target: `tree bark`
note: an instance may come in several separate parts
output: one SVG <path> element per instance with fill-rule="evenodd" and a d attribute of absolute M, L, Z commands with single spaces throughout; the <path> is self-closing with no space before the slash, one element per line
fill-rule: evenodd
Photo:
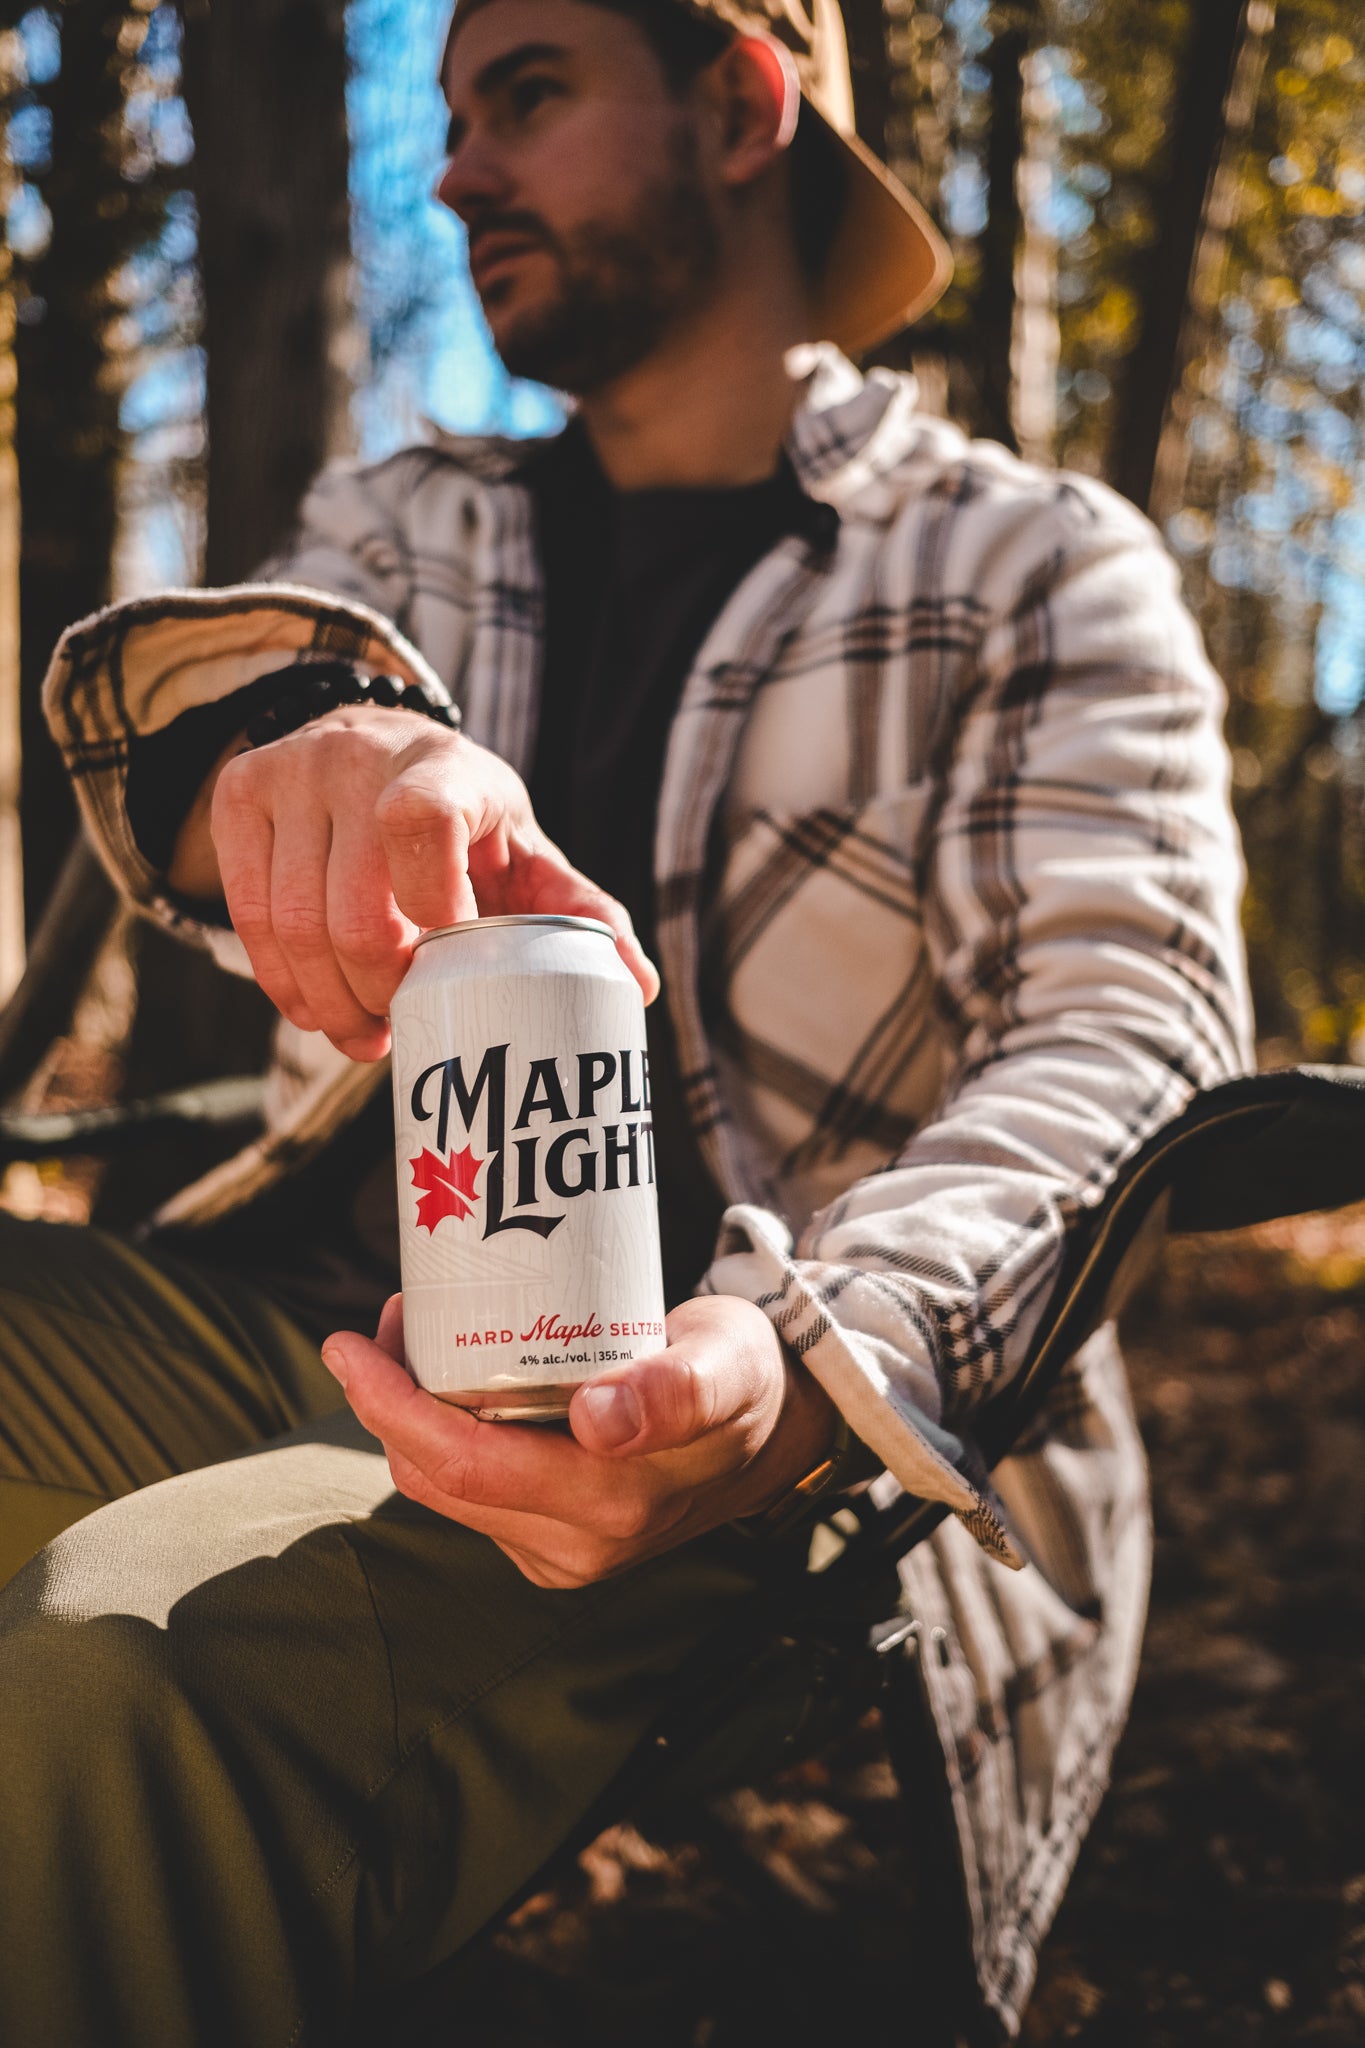
<path fill-rule="evenodd" d="M 20 739 L 19 612 L 20 509 L 18 468 L 14 445 L 14 396 L 17 384 L 14 343 L 16 325 L 10 250 L 0 243 L 0 1013 L 22 976 L 24 960 L 22 841 L 19 811 Z M 4 151 L 0 146 L 0 214 L 8 206 L 13 183 Z M 7 74 L 4 50 L 0 45 L 0 121 L 7 115 L 11 81 Z"/>
<path fill-rule="evenodd" d="M 1017 264 L 1024 227 L 1018 174 L 1024 147 L 1024 63 L 1030 44 L 1029 24 L 1023 9 L 1015 5 L 995 9 L 995 28 L 986 61 L 990 77 L 990 121 L 987 149 L 987 220 L 979 240 L 980 274 L 974 302 L 972 355 L 978 372 L 975 430 L 1017 451 L 1011 402 L 1013 337 L 1015 331 Z"/>
<path fill-rule="evenodd" d="M 892 85 L 885 0 L 841 0 L 848 45 L 858 135 L 879 158 L 885 160 L 891 107 Z"/>
<path fill-rule="evenodd" d="M 1219 220 L 1219 172 L 1231 144 L 1244 133 L 1252 114 L 1274 11 L 1273 0 L 1203 0 L 1195 7 L 1158 209 L 1161 228 L 1148 254 L 1139 292 L 1141 323 L 1123 382 L 1108 473 L 1116 488 L 1142 509 L 1163 517 L 1179 487 L 1170 463 L 1176 453 L 1169 441 L 1163 456 L 1163 432 L 1186 365 L 1196 353 L 1210 310 L 1196 286 L 1211 257 L 1209 239 L 1220 240 L 1228 223 Z M 1169 472 L 1159 487 L 1159 468 Z"/>
<path fill-rule="evenodd" d="M 18 462 L 14 456 L 14 300 L 7 291 L 8 254 L 0 251 L 0 1008 L 4 1008 L 25 969 L 25 871 L 18 813 L 18 521 Z"/>
<path fill-rule="evenodd" d="M 204 578 L 211 586 L 246 579 L 287 539 L 303 493 L 326 460 L 349 447 L 350 382 L 344 358 L 353 327 L 349 311 L 349 219 L 344 0 L 183 0 L 182 83 L 195 140 L 192 176 L 198 214 L 207 380 L 207 527 Z M 145 929 L 138 934 L 139 1010 L 127 1056 L 127 1090 L 134 1097 L 229 1072 L 253 1071 L 264 1058 L 276 1014 L 255 984 L 224 977 L 210 960 Z M 134 1215 L 169 1191 L 172 1180 L 153 1186 L 133 1159 L 113 1168 L 103 1189 L 101 1213 Z M 187 1154 L 180 1166 L 187 1177 L 206 1163 Z"/>
<path fill-rule="evenodd" d="M 1025 83 L 1021 109 L 1021 152 L 1015 179 L 1020 205 L 1020 231 L 1016 254 L 1009 404 L 1011 425 L 1019 452 L 1027 460 L 1049 465 L 1055 456 L 1060 335 L 1057 306 L 1057 250 L 1054 236 L 1044 224 L 1043 205 L 1052 178 L 1057 139 L 1057 109 L 1051 91 L 1044 84 L 1037 56 L 1030 51 L 1020 60 Z"/>
<path fill-rule="evenodd" d="M 18 466 L 13 443 L 14 415 L 13 396 L 17 380 L 13 353 L 14 307 L 9 285 L 10 256 L 0 248 L 0 1009 L 5 1005 L 23 973 L 24 954 L 23 866 L 19 805 L 20 743 L 19 595 L 20 512 Z"/>
<path fill-rule="evenodd" d="M 14 338 L 18 391 L 15 437 L 23 507 L 20 565 L 21 793 L 27 925 L 33 929 L 75 831 L 75 808 L 67 776 L 41 716 L 40 687 L 56 640 L 69 624 L 108 602 L 124 438 L 119 420 L 124 368 L 110 345 L 111 281 L 160 216 L 162 194 L 153 180 L 134 187 L 122 177 L 122 124 L 126 85 L 146 28 L 145 16 L 105 0 L 66 0 L 60 10 L 62 56 L 59 76 L 42 91 L 54 123 L 51 166 L 39 183 L 53 223 L 47 252 L 23 267 L 27 312 Z"/>
<path fill-rule="evenodd" d="M 206 580 L 211 584 L 240 580 L 286 540 L 304 490 L 325 460 L 346 447 L 350 384 L 344 359 L 348 339 L 349 231 L 345 0 L 185 0 L 184 86 L 196 143 L 194 165 L 204 299 L 209 454 Z"/>

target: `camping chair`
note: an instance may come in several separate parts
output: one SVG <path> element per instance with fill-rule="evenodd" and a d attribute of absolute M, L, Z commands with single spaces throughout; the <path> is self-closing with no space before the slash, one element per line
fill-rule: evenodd
<path fill-rule="evenodd" d="M 92 1158 L 108 1162 L 173 1140 L 172 1160 L 183 1176 L 187 1157 L 202 1169 L 263 1130 L 264 1086 L 260 1075 L 228 1076 L 131 1102 L 72 1111 L 31 1114 L 19 1105 L 54 1041 L 69 1028 L 100 953 L 113 934 L 121 910 L 114 889 L 86 841 L 78 836 L 70 849 L 30 943 L 25 973 L 0 1015 L 0 1173 L 12 1162 Z M 115 1214 L 105 1218 L 114 1227 L 141 1219 Z"/>
<path fill-rule="evenodd" d="M 732 1642 L 708 1651 L 705 1675 L 646 1739 L 561 1854 L 570 1858 L 611 1821 L 685 1810 L 718 1784 L 714 1764 L 732 1724 L 795 1668 L 810 1705 L 806 1721 L 771 1757 L 774 1769 L 805 1754 L 872 1704 L 883 1704 L 890 1756 L 914 1809 L 916 1845 L 927 1862 L 956 1854 L 946 1809 L 932 1826 L 916 1771 L 926 1725 L 918 1622 L 899 1607 L 898 1561 L 945 1518 L 942 1505 L 901 1497 L 834 1508 L 811 1546 L 809 1566 L 784 1578 L 761 1630 L 749 1614 Z M 1236 1079 L 1200 1092 L 1181 1115 L 1151 1137 L 1120 1171 L 1100 1205 L 1076 1221 L 1023 1369 L 976 1419 L 977 1442 L 991 1467 L 1005 1457 L 1038 1413 L 1063 1363 L 1117 1310 L 1166 1233 L 1218 1232 L 1365 1199 L 1365 1069 L 1296 1067 Z M 108 1156 L 186 1123 L 245 1137 L 260 1126 L 260 1083 L 255 1077 L 237 1077 L 143 1102 L 60 1116 L 0 1110 L 0 1160 Z M 53 904 L 16 1005 L 0 1023 L 0 1100 L 12 1099 L 42 1057 L 34 1018 L 59 1031 L 75 995 L 69 952 L 61 943 L 60 918 L 79 920 L 90 959 L 104 930 L 77 887 Z M 944 1984 L 939 2030 L 923 2028 L 923 2043 L 979 2038 L 969 1949 L 943 1884 L 922 1887 L 924 1906 L 946 1915 L 927 1937 Z M 431 1977 L 409 2014 L 441 2010 L 442 1988 L 458 1959 Z M 410 2037 L 390 2004 L 386 2009 L 387 2041 Z M 50 994 L 54 971 L 64 980 L 60 1001 Z"/>
<path fill-rule="evenodd" d="M 999 2043 L 999 2032 L 980 2006 L 967 1927 L 954 1888 L 941 1882 L 959 1854 L 945 1786 L 923 1768 L 934 1742 L 921 1665 L 934 1648 L 901 1605 L 897 1563 L 945 1519 L 947 1508 L 903 1495 L 888 1504 L 837 1505 L 812 1542 L 808 1568 L 779 1587 L 760 1626 L 748 1615 L 649 1736 L 546 1871 L 526 1891 L 543 1890 L 604 1827 L 630 1817 L 648 1830 L 693 1832 L 703 1799 L 726 1788 L 723 1766 L 734 1726 L 765 1698 L 803 1691 L 809 1706 L 803 1726 L 776 1739 L 766 1763 L 773 1771 L 808 1756 L 874 1705 L 882 1708 L 885 1739 L 906 1812 L 905 1844 L 917 1882 L 916 1952 L 935 1983 L 916 1977 L 916 2048 Z M 1365 1200 L 1365 1069 L 1303 1066 L 1245 1076 L 1202 1091 L 1125 1164 L 1099 1206 L 1075 1223 L 1024 1368 L 976 1419 L 977 1441 L 991 1467 L 1005 1457 L 1037 1415 L 1062 1366 L 1129 1299 L 1167 1234 L 1216 1233 Z M 404 2032 L 384 2036 L 387 2048 L 415 2048 L 449 2011 L 462 1966 L 458 1955 L 418 1989 Z M 353 2040 L 369 2043 L 363 2017 Z"/>

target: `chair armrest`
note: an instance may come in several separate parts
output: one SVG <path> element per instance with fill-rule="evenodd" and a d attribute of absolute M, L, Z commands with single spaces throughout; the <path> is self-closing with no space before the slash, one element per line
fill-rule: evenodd
<path fill-rule="evenodd" d="M 1365 1069 L 1303 1066 L 1238 1077 L 1196 1094 L 1180 1116 L 1161 1128 L 1122 1166 L 1100 1204 L 1079 1218 L 1068 1235 L 1059 1272 L 1024 1365 L 1009 1386 L 987 1404 L 977 1421 L 976 1440 L 990 1467 L 1002 1460 L 1038 1412 L 1064 1363 L 1123 1304 L 1166 1233 L 1221 1232 L 1285 1216 L 1365 1201 Z M 843 1580 L 922 1541 L 949 1512 L 944 1504 L 905 1496 L 879 1512 L 828 1571 Z"/>

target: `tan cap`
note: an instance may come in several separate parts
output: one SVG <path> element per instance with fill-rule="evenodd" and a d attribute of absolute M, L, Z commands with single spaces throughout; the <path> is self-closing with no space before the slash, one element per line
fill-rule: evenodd
<path fill-rule="evenodd" d="M 843 155 L 847 171 L 846 203 L 815 296 L 816 339 L 833 341 L 848 354 L 858 356 L 918 318 L 941 296 L 953 272 L 950 250 L 922 207 L 856 135 L 847 42 L 838 0 L 674 0 L 687 12 L 743 35 L 766 35 L 782 45 L 794 60 L 804 102 L 827 129 Z"/>
<path fill-rule="evenodd" d="M 856 135 L 852 86 L 845 30 L 838 0 L 678 0 L 690 12 L 729 27 L 740 34 L 766 34 L 782 44 L 794 58 L 804 100 L 831 133 L 844 155 L 848 176 L 845 209 L 816 294 L 817 338 L 834 341 L 848 354 L 857 356 L 916 320 L 943 294 L 953 272 L 950 250 L 922 207 Z"/>

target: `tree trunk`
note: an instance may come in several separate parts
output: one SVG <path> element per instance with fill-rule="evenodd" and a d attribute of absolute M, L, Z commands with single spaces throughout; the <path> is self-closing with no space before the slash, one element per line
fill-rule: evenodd
<path fill-rule="evenodd" d="M 344 0 L 184 0 L 183 87 L 195 140 L 192 174 L 198 212 L 207 384 L 208 473 L 205 581 L 212 585 L 244 580 L 288 538 L 303 493 L 328 458 L 349 448 L 349 221 Z M 265 1056 L 276 1013 L 254 983 L 224 976 L 209 959 L 145 929 L 138 934 L 140 1004 L 127 1059 L 127 1090 L 134 1098 L 219 1074 L 256 1071 Z M 102 1196 L 104 1213 L 134 1215 L 169 1191 L 170 1182 L 152 1186 L 131 1159 L 112 1168 Z M 187 1156 L 180 1165 L 186 1175 L 206 1163 Z"/>
<path fill-rule="evenodd" d="M 19 562 L 20 528 L 18 467 L 13 444 L 16 377 L 13 348 L 15 325 L 13 296 L 9 288 L 10 253 L 0 247 L 0 1009 L 7 1002 L 23 973 L 24 935 L 22 845 L 19 811 L 20 735 L 19 612 Z M 0 180 L 0 203 L 5 194 Z"/>
<path fill-rule="evenodd" d="M 18 469 L 14 446 L 14 396 L 17 384 L 14 343 L 16 325 L 10 250 L 0 243 L 0 1013 L 23 975 L 24 933 L 22 881 L 22 841 L 19 812 L 20 734 L 19 614 L 19 566 L 20 522 Z M 12 83 L 5 46 L 0 40 L 0 122 L 8 116 Z M 8 206 L 14 183 L 4 148 L 0 144 L 0 217 Z"/>
<path fill-rule="evenodd" d="M 122 178 L 122 121 L 127 80 L 146 30 L 145 16 L 105 0 L 66 0 L 60 11 L 62 51 L 60 74 L 42 92 L 53 122 L 52 161 L 40 184 L 53 223 L 48 249 L 24 269 L 29 316 L 20 323 L 14 343 L 19 390 L 15 434 L 23 507 L 20 566 L 22 813 L 27 924 L 32 929 L 60 868 L 75 830 L 75 807 L 66 775 L 41 715 L 40 688 L 56 640 L 69 624 L 108 602 L 124 436 L 118 422 L 123 376 L 106 338 L 115 312 L 110 282 L 159 216 L 161 197 L 154 183 L 133 187 Z"/>
<path fill-rule="evenodd" d="M 1011 403 L 1018 261 L 1024 226 L 1018 173 L 1024 148 L 1024 62 L 1030 45 L 1029 22 L 1021 6 L 1001 6 L 994 11 L 995 30 L 986 60 L 990 77 L 990 122 L 987 149 L 987 220 L 980 238 L 980 275 L 973 307 L 973 359 L 978 370 L 975 430 L 1017 451 Z"/>
<path fill-rule="evenodd" d="M 195 137 L 194 179 L 199 215 L 208 379 L 208 498 L 206 580 L 211 584 L 240 580 L 286 539 L 305 488 L 325 461 L 348 446 L 349 236 L 345 0 L 185 0 L 184 87 Z"/>
<path fill-rule="evenodd" d="M 1112 483 L 1135 504 L 1161 518 L 1173 509 L 1184 465 L 1171 436 L 1162 437 L 1173 400 L 1178 396 L 1185 366 L 1197 352 L 1212 309 L 1209 292 L 1199 290 L 1200 273 L 1207 275 L 1226 230 L 1230 191 L 1220 191 L 1220 166 L 1250 124 L 1275 9 L 1272 0 L 1202 0 L 1195 8 L 1158 210 L 1161 229 L 1149 252 L 1139 296 L 1141 324 L 1123 382 L 1109 470 Z"/>
<path fill-rule="evenodd" d="M 859 136 L 878 157 L 885 160 L 891 107 L 892 85 L 885 0 L 841 0 L 847 38 L 854 97 L 856 125 Z"/>

